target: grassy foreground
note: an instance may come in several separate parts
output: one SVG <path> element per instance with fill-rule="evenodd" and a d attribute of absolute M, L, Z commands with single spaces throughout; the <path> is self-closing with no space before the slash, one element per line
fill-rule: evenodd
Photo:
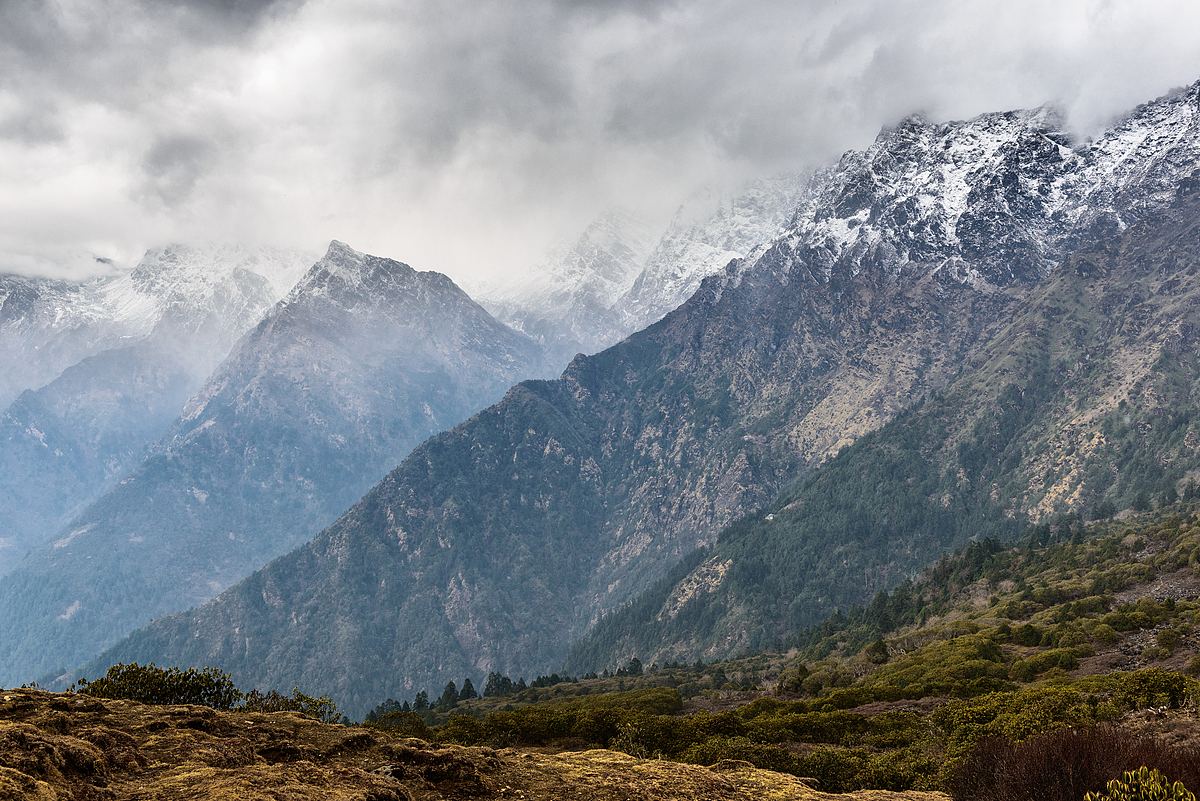
<path fill-rule="evenodd" d="M 755 768 L 744 762 L 727 761 L 708 767 L 634 757 L 604 749 L 553 754 L 481 747 L 438 746 L 372 729 L 323 723 L 291 712 L 264 713 L 224 712 L 198 706 L 146 705 L 130 701 L 21 689 L 0 692 L 0 798 L 13 801 L 228 799 L 263 801 L 431 801 L 445 799 L 565 799 L 695 801 L 833 801 L 838 798 L 871 801 L 937 801 L 946 797 L 931 793 L 864 792 L 845 795 L 820 794 L 798 778 Z"/>

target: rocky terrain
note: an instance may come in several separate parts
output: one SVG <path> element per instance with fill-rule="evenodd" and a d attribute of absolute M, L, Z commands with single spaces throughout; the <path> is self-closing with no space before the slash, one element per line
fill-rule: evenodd
<path fill-rule="evenodd" d="M 196 706 L 158 706 L 28 690 L 0 691 L 0 796 L 13 801 L 133 801 L 137 799 L 237 799 L 241 801 L 457 801 L 461 799 L 585 799 L 603 801 L 938 801 L 947 797 L 936 793 L 861 792 L 843 795 L 824 794 L 794 777 L 755 768 L 747 763 L 727 761 L 708 768 L 659 760 L 640 760 L 620 753 L 599 750 L 555 753 L 435 745 L 370 729 L 320 723 L 293 713 L 262 714 L 218 711 Z"/>
<path fill-rule="evenodd" d="M 1028 524 L 1067 511 L 1104 518 L 1119 510 L 1171 504 L 1194 485 L 1200 460 L 1196 449 L 1200 366 L 1193 357 L 1200 318 L 1199 194 L 1189 189 L 1155 219 L 1131 224 L 1121 236 L 1075 256 L 1014 313 L 1009 325 L 996 331 L 952 382 L 782 492 L 769 506 L 724 532 L 715 544 L 650 592 L 597 626 L 579 646 L 569 668 L 581 672 L 637 654 L 648 661 L 710 659 L 774 646 L 793 632 L 914 574 L 943 543 L 959 545 L 984 536 L 1011 538 Z"/>

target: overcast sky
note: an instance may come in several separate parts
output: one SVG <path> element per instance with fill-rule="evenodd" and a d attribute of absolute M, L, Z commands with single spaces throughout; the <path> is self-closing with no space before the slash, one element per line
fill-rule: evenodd
<path fill-rule="evenodd" d="M 238 241 L 315 248 L 330 239 L 468 279 L 521 270 L 596 213 L 617 203 L 662 218 L 695 188 L 821 163 L 869 142 L 881 126 L 917 110 L 942 119 L 1057 100 L 1083 135 L 1130 106 L 1200 77 L 1200 4 L 1193 0 L 922 0 L 618 2 L 304 0 L 177 2 L 158 0 L 0 0 L 0 270 L 67 276 L 95 268 L 95 255 L 131 262 L 147 247 L 168 242 Z"/>

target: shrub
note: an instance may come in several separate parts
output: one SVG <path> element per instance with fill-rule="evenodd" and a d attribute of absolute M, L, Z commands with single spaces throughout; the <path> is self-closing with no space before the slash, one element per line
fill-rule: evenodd
<path fill-rule="evenodd" d="M 1023 682 L 1030 682 L 1036 677 L 1056 667 L 1071 670 L 1078 666 L 1078 661 L 1074 650 L 1070 648 L 1056 648 L 1036 653 L 1025 659 L 1015 662 L 1010 666 L 1009 674 L 1012 679 Z"/>
<path fill-rule="evenodd" d="M 1103 623 L 1099 623 L 1092 628 L 1091 633 L 1092 639 L 1102 644 L 1109 645 L 1115 644 L 1118 640 L 1119 636 L 1115 629 L 1111 626 Z"/>
<path fill-rule="evenodd" d="M 1001 737 L 992 737 L 981 741 L 952 768 L 945 784 L 955 801 L 1004 799 L 1008 801 L 1078 801 L 1088 793 L 1101 791 L 1112 776 L 1147 765 L 1155 766 L 1193 783 L 1200 778 L 1200 751 L 1169 746 L 1154 738 L 1135 734 L 1110 725 L 1062 730 L 1032 737 L 1020 743 Z M 1108 801 L 1106 796 L 1092 796 L 1097 801 Z M 1130 796 L 1148 799 L 1157 796 Z M 1173 796 L 1161 796 L 1165 801 Z"/>
<path fill-rule="evenodd" d="M 886 643 L 882 638 L 879 638 L 865 648 L 864 653 L 869 662 L 873 664 L 880 665 L 887 663 L 890 657 L 890 653 Z"/>
<path fill-rule="evenodd" d="M 894 697 L 919 697 L 943 694 L 967 697 L 1008 687 L 1008 669 L 1003 652 L 998 644 L 985 636 L 974 634 L 957 637 L 947 641 L 933 643 L 915 652 L 893 659 L 870 675 L 863 682 L 868 689 L 894 691 Z"/>
<path fill-rule="evenodd" d="M 192 704 L 220 710 L 237 710 L 251 712 L 270 712 L 291 711 L 327 723 L 339 723 L 345 721 L 330 696 L 313 697 L 295 688 L 289 696 L 273 690 L 265 693 L 255 689 L 246 694 L 236 686 L 229 675 L 213 667 L 198 669 L 161 668 L 152 663 L 145 665 L 131 663 L 112 665 L 103 677 L 94 680 L 80 679 L 69 690 L 104 698 L 132 700 L 149 705 Z"/>
<path fill-rule="evenodd" d="M 843 749 L 822 747 L 808 752 L 800 758 L 797 770 L 791 771 L 797 775 L 815 778 L 823 792 L 840 793 L 862 788 L 862 775 L 869 766 L 869 756 L 863 751 L 855 749 Z"/>
<path fill-rule="evenodd" d="M 1083 801 L 1196 801 L 1196 796 L 1185 788 L 1180 781 L 1172 783 L 1157 770 L 1143 766 L 1136 771 L 1126 772 L 1121 779 L 1115 779 L 1109 782 L 1105 793 L 1088 793 Z"/>
<path fill-rule="evenodd" d="M 425 740 L 431 739 L 431 731 L 419 714 L 411 711 L 391 711 L 379 715 L 367 725 L 389 731 L 403 737 L 412 737 Z M 474 722 L 474 719 L 464 716 L 456 715 L 451 717 L 448 727 L 460 722 Z M 450 739 L 458 740 L 452 736 Z"/>
<path fill-rule="evenodd" d="M 1013 631 L 1013 642 L 1018 645 L 1029 647 L 1034 647 L 1041 643 L 1042 634 L 1041 630 L 1031 624 L 1026 624 L 1019 627 Z"/>
<path fill-rule="evenodd" d="M 760 768 L 782 772 L 798 773 L 800 767 L 796 756 L 784 746 L 756 743 L 745 737 L 711 737 L 703 742 L 692 745 L 680 755 L 681 761 L 697 764 L 711 765 L 725 759 L 746 761 Z"/>
<path fill-rule="evenodd" d="M 617 724 L 615 736 L 610 741 L 608 746 L 611 750 L 620 751 L 638 758 L 662 757 L 662 752 L 656 748 L 656 739 L 653 733 L 646 730 L 645 720 L 634 720 Z"/>
<path fill-rule="evenodd" d="M 290 695 L 284 695 L 274 690 L 264 693 L 254 689 L 245 695 L 241 710 L 251 712 L 272 712 L 291 711 L 327 723 L 342 723 L 343 718 L 332 699 L 328 696 L 315 697 L 303 693 L 295 687 Z"/>
<path fill-rule="evenodd" d="M 1151 668 L 1128 673 L 1111 674 L 1100 679 L 1112 682 L 1114 700 L 1126 709 L 1133 709 L 1155 707 L 1180 708 L 1195 700 L 1198 686 L 1196 680 L 1178 673 L 1155 668 Z"/>
<path fill-rule="evenodd" d="M 161 668 L 152 663 L 144 666 L 134 663 L 112 665 L 104 676 L 93 681 L 81 679 L 72 686 L 72 690 L 97 697 L 132 700 L 148 704 L 194 704 L 221 710 L 230 710 L 244 698 L 243 694 L 234 684 L 229 675 L 214 668 L 195 669 Z"/>
<path fill-rule="evenodd" d="M 1182 638 L 1179 632 L 1173 629 L 1165 629 L 1157 634 L 1156 639 L 1158 646 L 1166 651 L 1169 656 L 1178 646 Z"/>

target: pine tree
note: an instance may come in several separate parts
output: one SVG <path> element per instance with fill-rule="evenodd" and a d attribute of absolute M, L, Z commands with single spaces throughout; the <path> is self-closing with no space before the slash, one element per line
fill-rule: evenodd
<path fill-rule="evenodd" d="M 497 672 L 491 672 L 486 679 L 483 692 L 483 697 L 498 697 L 510 695 L 514 692 L 514 684 L 510 678 Z"/>
<path fill-rule="evenodd" d="M 436 705 L 440 709 L 451 709 L 457 705 L 459 698 L 457 687 L 454 681 L 449 681 L 445 687 Z"/>
<path fill-rule="evenodd" d="M 473 699 L 479 697 L 469 677 L 463 679 L 462 687 L 458 695 L 458 700 L 463 701 Z"/>
<path fill-rule="evenodd" d="M 415 696 L 413 704 L 413 711 L 420 712 L 427 711 L 430 707 L 427 691 L 422 690 Z"/>

